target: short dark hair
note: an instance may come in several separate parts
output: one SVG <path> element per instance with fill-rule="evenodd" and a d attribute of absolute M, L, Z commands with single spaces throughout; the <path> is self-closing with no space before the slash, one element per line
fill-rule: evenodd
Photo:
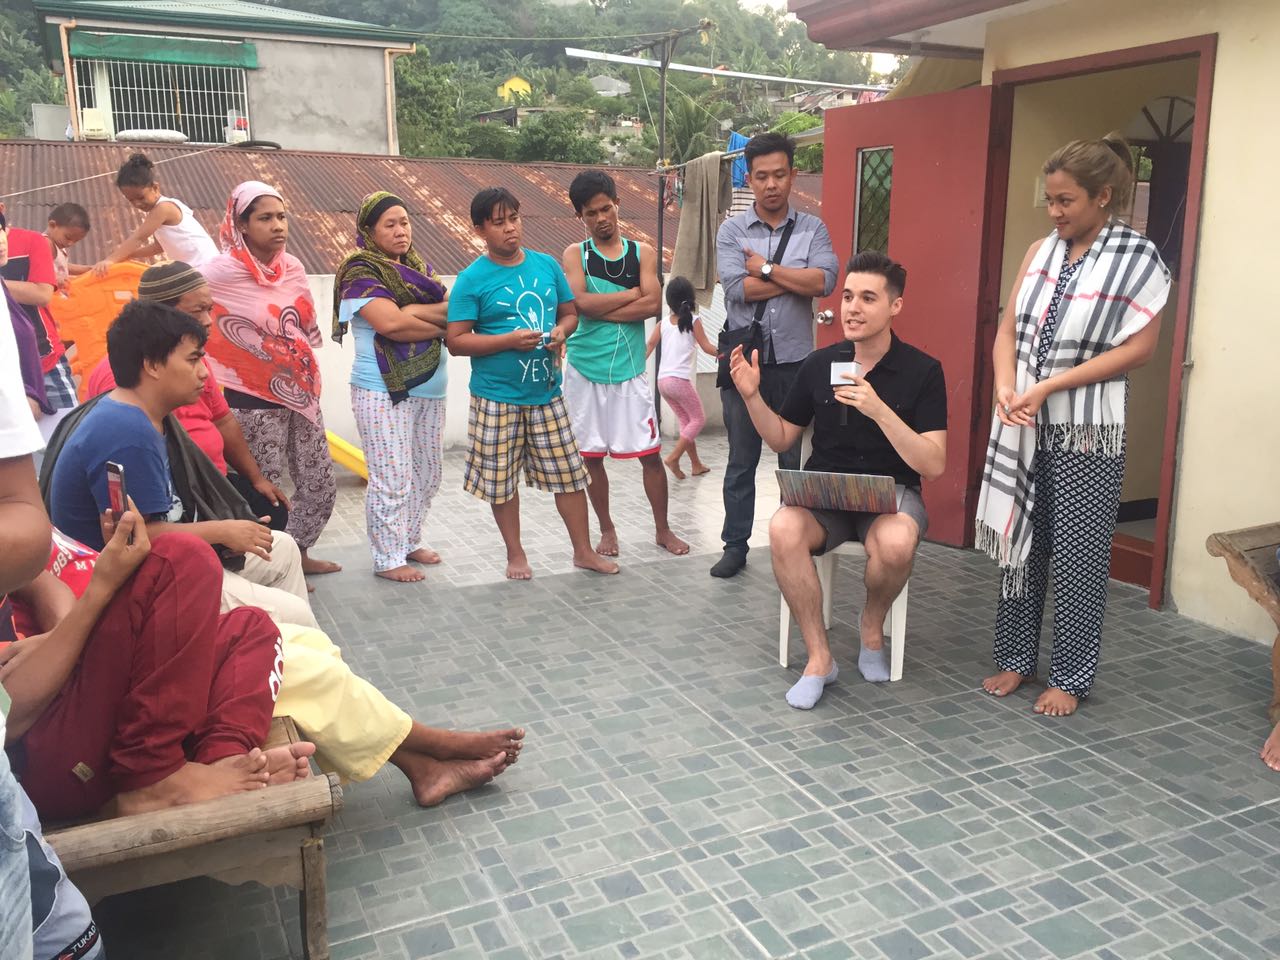
<path fill-rule="evenodd" d="M 79 228 L 88 232 L 90 228 L 90 220 L 88 212 L 81 205 L 71 202 L 66 202 L 55 207 L 49 215 L 48 220 L 57 225 L 68 228 Z"/>
<path fill-rule="evenodd" d="M 789 166 L 794 166 L 795 142 L 790 136 L 780 133 L 768 132 L 752 137 L 745 146 L 743 151 L 748 173 L 752 169 L 753 161 L 758 157 L 778 152 L 782 152 L 786 154 Z"/>
<path fill-rule="evenodd" d="M 134 153 L 128 159 L 118 170 L 116 181 L 117 187 L 146 187 L 155 184 L 154 163 L 143 153 Z"/>
<path fill-rule="evenodd" d="M 127 304 L 107 330 L 107 347 L 109 364 L 117 386 L 128 389 L 136 387 L 141 380 L 144 362 L 159 363 L 165 361 L 188 337 L 203 348 L 208 335 L 200 322 L 169 305 L 155 301 L 135 300 Z"/>
<path fill-rule="evenodd" d="M 512 192 L 504 187 L 489 187 L 478 192 L 473 198 L 470 208 L 471 219 L 474 226 L 481 227 L 484 223 L 493 219 L 495 210 L 514 212 L 518 213 L 520 208 L 519 202 Z"/>
<path fill-rule="evenodd" d="M 880 275 L 884 278 L 888 289 L 895 299 L 902 296 L 905 290 L 907 275 L 905 267 L 879 251 L 868 250 L 857 253 L 847 262 L 846 273 L 867 273 Z"/>
<path fill-rule="evenodd" d="M 569 197 L 576 213 L 580 216 L 585 206 L 597 195 L 604 194 L 616 203 L 618 198 L 615 180 L 602 170 L 589 170 L 579 173 L 573 180 L 569 188 Z"/>

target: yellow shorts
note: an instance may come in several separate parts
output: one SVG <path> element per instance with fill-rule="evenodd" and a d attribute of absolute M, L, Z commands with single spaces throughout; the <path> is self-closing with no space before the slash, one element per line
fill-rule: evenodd
<path fill-rule="evenodd" d="M 465 461 L 464 490 L 491 504 L 501 504 L 515 497 L 520 469 L 524 469 L 527 484 L 551 493 L 566 493 L 585 489 L 588 477 L 563 399 L 558 396 L 546 404 L 524 405 L 501 402 L 472 395 L 469 413 L 469 450 Z"/>

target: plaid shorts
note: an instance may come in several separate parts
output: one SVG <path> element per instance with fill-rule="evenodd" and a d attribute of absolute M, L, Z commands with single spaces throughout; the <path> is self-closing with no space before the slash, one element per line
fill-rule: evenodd
<path fill-rule="evenodd" d="M 55 411 L 73 408 L 78 405 L 77 391 L 69 363 L 65 356 L 58 360 L 57 364 L 43 376 L 47 398 Z"/>
<path fill-rule="evenodd" d="M 463 489 L 490 504 L 503 504 L 515 497 L 520 469 L 524 469 L 527 484 L 551 493 L 567 493 L 585 489 L 589 480 L 563 399 L 559 396 L 542 405 L 511 404 L 472 395 L 468 429 L 470 444 L 465 464 Z"/>

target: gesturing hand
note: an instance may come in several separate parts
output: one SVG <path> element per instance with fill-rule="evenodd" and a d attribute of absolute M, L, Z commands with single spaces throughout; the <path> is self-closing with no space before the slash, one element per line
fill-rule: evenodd
<path fill-rule="evenodd" d="M 282 504 L 286 509 L 290 509 L 290 501 L 281 489 L 264 476 L 262 476 L 252 484 L 253 489 L 263 496 L 274 506 Z"/>
<path fill-rule="evenodd" d="M 738 345 L 733 350 L 730 356 L 730 373 L 737 391 L 744 400 L 749 399 L 759 393 L 761 374 L 759 363 L 759 351 L 753 349 L 750 362 L 744 354 L 742 346 Z"/>
<path fill-rule="evenodd" d="M 843 378 L 850 382 L 846 385 L 834 387 L 834 396 L 838 402 L 856 409 L 874 421 L 878 421 L 888 409 L 887 405 L 881 400 L 872 386 L 864 378 L 844 373 Z"/>
<path fill-rule="evenodd" d="M 549 338 L 546 348 L 557 364 L 562 360 L 565 341 L 564 329 L 557 325 L 550 331 Z"/>
<path fill-rule="evenodd" d="M 511 349 L 526 352 L 534 350 L 541 344 L 543 333 L 538 329 L 521 329 L 508 334 Z"/>

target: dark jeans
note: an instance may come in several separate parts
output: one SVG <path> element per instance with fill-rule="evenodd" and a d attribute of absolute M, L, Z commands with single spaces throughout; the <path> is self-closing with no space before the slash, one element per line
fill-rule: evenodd
<path fill-rule="evenodd" d="M 755 515 L 755 476 L 761 453 L 762 441 L 752 422 L 745 403 L 735 388 L 722 388 L 720 392 L 724 419 L 729 441 L 729 461 L 724 473 L 723 492 L 725 515 L 722 538 L 726 549 L 738 549 L 746 553 Z M 773 411 L 780 408 L 798 373 L 800 362 L 768 365 L 762 368 L 760 396 Z M 800 468 L 800 441 L 793 448 L 778 455 L 778 467 L 785 469 Z"/>

